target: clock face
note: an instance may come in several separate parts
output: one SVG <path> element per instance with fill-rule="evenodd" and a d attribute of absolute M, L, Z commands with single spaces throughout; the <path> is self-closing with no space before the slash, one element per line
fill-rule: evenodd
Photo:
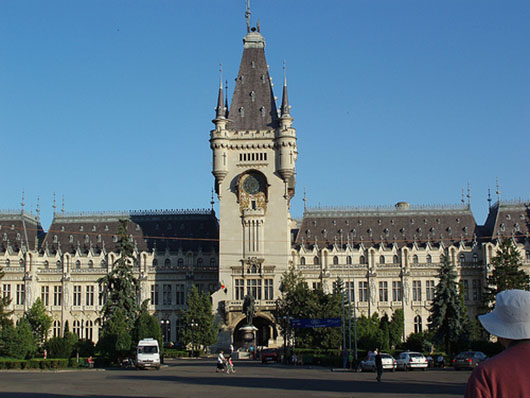
<path fill-rule="evenodd" d="M 244 189 L 246 193 L 254 195 L 261 191 L 261 186 L 260 181 L 255 175 L 249 174 L 245 179 L 243 183 L 243 189 Z"/>

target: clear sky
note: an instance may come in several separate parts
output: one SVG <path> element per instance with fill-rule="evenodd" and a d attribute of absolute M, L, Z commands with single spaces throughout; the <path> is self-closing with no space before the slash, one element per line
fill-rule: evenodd
<path fill-rule="evenodd" d="M 281 98 L 282 64 L 286 59 L 290 102 L 298 139 L 297 192 L 292 202 L 292 216 L 300 218 L 303 212 L 303 192 L 305 187 L 309 206 L 390 205 L 402 200 L 415 204 L 459 204 L 462 188 L 471 182 L 472 206 L 478 224 L 484 222 L 487 212 L 487 191 L 490 186 L 495 201 L 495 177 L 499 178 L 503 199 L 530 198 L 529 146 L 530 142 L 530 1 L 399 0 L 251 0 L 253 26 L 258 18 L 267 44 L 266 53 L 277 96 Z M 51 222 L 53 193 L 57 193 L 58 209 L 64 194 L 66 211 L 85 211 L 184 208 L 208 208 L 213 184 L 209 139 L 218 87 L 218 65 L 222 62 L 231 95 L 242 52 L 242 38 L 246 32 L 244 0 L 134 0 L 48 1 L 4 0 L 0 2 L 0 92 L 1 182 L 0 209 L 20 209 L 22 189 L 25 193 L 26 210 L 34 211 L 39 195 L 43 227 L 47 230 Z"/>

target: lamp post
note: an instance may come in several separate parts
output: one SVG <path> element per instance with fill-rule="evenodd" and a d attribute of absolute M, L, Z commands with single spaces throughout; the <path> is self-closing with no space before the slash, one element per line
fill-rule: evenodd
<path fill-rule="evenodd" d="M 192 319 L 190 324 L 191 330 L 191 341 L 192 349 L 191 356 L 194 356 L 195 349 L 194 345 L 195 341 L 195 328 L 198 327 L 198 323 L 193 319 Z"/>

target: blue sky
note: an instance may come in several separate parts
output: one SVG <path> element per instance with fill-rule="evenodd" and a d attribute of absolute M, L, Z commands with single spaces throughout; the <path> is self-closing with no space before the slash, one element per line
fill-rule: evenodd
<path fill-rule="evenodd" d="M 528 149 L 530 145 L 530 1 L 339 0 L 318 1 L 296 0 L 252 0 L 252 21 L 259 19 L 267 44 L 266 53 L 277 96 L 281 97 L 282 63 L 286 59 L 290 100 L 298 137 L 297 192 L 292 202 L 292 215 L 300 218 L 303 212 L 303 190 L 307 190 L 308 206 L 391 205 L 401 200 L 416 204 L 452 204 L 460 202 L 462 188 L 471 182 L 472 208 L 478 223 L 484 222 L 487 212 L 487 191 L 490 186 L 495 201 L 495 181 L 498 176 L 503 198 L 530 198 Z M 209 207 L 213 179 L 209 143 L 218 85 L 218 65 L 222 62 L 231 95 L 241 56 L 245 31 L 245 0 L 44 1 L 4 0 L 0 2 L 0 118 L 2 183 L 0 209 L 19 209 L 23 188 L 27 210 L 34 210 L 39 195 L 44 229 L 51 223 L 53 192 L 57 194 L 58 208 L 64 194 L 66 211 L 86 211 Z"/>

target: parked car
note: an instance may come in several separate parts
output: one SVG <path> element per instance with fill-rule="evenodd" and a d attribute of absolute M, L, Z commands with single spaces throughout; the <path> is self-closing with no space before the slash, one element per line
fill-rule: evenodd
<path fill-rule="evenodd" d="M 263 349 L 261 352 L 261 361 L 262 363 L 273 362 L 279 362 L 280 358 L 280 357 L 277 350 L 275 349 Z"/>
<path fill-rule="evenodd" d="M 391 355 L 386 353 L 382 353 L 381 356 L 383 368 L 384 370 L 388 370 L 395 371 L 397 364 L 395 359 Z M 376 371 L 375 362 L 375 354 L 370 354 L 365 360 L 361 361 L 360 367 L 362 371 Z"/>
<path fill-rule="evenodd" d="M 465 351 L 467 352 L 462 352 L 457 355 L 453 360 L 453 366 L 455 370 L 466 369 L 473 369 L 479 364 L 489 358 L 484 353 L 476 351 Z"/>
<path fill-rule="evenodd" d="M 407 351 L 400 354 L 396 360 L 397 364 L 397 369 L 400 369 L 406 371 L 414 369 L 421 369 L 426 371 L 428 366 L 428 362 L 425 356 L 422 353 Z"/>

